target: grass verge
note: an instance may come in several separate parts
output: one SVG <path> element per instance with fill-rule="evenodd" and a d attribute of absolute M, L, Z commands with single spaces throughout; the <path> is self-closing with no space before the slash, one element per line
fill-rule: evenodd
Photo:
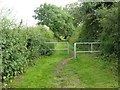
<path fill-rule="evenodd" d="M 62 85 L 64 85 L 61 87 L 77 88 L 118 88 L 118 77 L 114 75 L 110 71 L 109 69 L 110 65 L 107 69 L 107 66 L 105 66 L 105 62 L 101 60 L 93 54 L 88 54 L 84 53 L 86 54 L 79 54 L 78 58 L 76 59 L 74 59 L 67 63 L 64 67 L 62 73 L 63 71 L 63 73 L 61 77 L 66 77 L 66 80 L 64 80 Z"/>

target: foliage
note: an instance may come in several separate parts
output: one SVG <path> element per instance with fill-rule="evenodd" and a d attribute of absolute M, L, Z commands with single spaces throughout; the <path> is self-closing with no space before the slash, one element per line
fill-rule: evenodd
<path fill-rule="evenodd" d="M 85 11 L 83 13 L 87 16 L 84 18 L 83 19 L 84 24 L 82 29 L 83 29 L 80 35 L 80 41 L 99 41 L 99 37 L 101 32 L 102 32 L 102 27 L 100 25 L 99 18 L 98 20 L 99 17 L 96 13 L 96 9 L 93 8 L 96 6 L 96 3 L 84 3 L 82 9 Z M 84 35 L 86 36 L 83 36 Z"/>
<path fill-rule="evenodd" d="M 102 18 L 100 20 L 101 25 L 103 28 L 103 32 L 101 33 L 101 37 L 100 37 L 102 44 L 101 43 L 101 48 L 103 52 L 109 55 L 113 55 L 114 54 L 117 58 L 119 57 L 118 52 L 119 52 L 118 48 L 118 44 L 120 41 L 118 33 L 118 7 L 115 5 L 114 7 L 110 9 L 104 8 L 100 10 L 99 9 L 99 14 L 100 14 Z"/>
<path fill-rule="evenodd" d="M 80 11 L 79 8 L 80 10 L 79 5 L 79 3 L 78 2 L 74 2 L 74 3 L 67 4 L 64 8 L 64 10 L 65 10 L 69 13 L 74 17 L 73 22 L 74 26 L 76 26 L 77 27 L 80 23 L 82 19 L 81 9 Z"/>
<path fill-rule="evenodd" d="M 69 41 L 72 45 L 73 44 L 78 41 L 79 35 L 80 34 L 83 27 L 83 25 L 81 24 L 77 27 L 76 28 L 74 32 L 73 31 L 71 38 L 70 36 Z"/>
<path fill-rule="evenodd" d="M 15 22 L 5 17 L 4 17 L 0 19 L 0 28 L 3 29 L 14 29 L 16 26 L 16 24 L 14 23 Z"/>
<path fill-rule="evenodd" d="M 36 15 L 35 14 L 34 18 L 39 20 L 38 24 L 40 24 L 48 26 L 54 33 L 55 37 L 59 38 L 59 40 L 61 36 L 62 37 L 65 39 L 69 38 L 71 36 L 72 32 L 74 29 L 74 27 L 72 21 L 72 16 L 68 13 L 65 12 L 65 11 L 58 7 L 54 5 L 48 4 L 44 3 L 46 4 L 41 5 L 35 10 L 34 11 Z"/>
<path fill-rule="evenodd" d="M 82 3 L 74 3 L 67 6 L 66 9 L 67 9 L 69 13 L 71 13 L 74 18 L 74 25 L 78 27 L 81 23 L 83 24 L 81 28 L 80 29 L 79 28 L 80 32 L 78 40 L 80 42 L 85 42 L 89 41 L 90 42 L 97 41 L 101 42 L 100 46 L 101 52 L 101 54 L 104 58 L 104 60 L 114 63 L 117 70 L 118 67 L 117 62 L 118 64 L 118 60 L 120 57 L 120 50 L 118 46 L 119 46 L 120 40 L 118 27 L 119 25 L 119 19 L 118 6 L 119 6 L 117 2 L 84 2 Z"/>
<path fill-rule="evenodd" d="M 83 23 L 83 25 L 81 29 L 80 29 L 81 31 L 79 37 L 79 41 L 99 41 L 103 44 L 101 44 L 101 48 L 105 54 L 106 51 L 106 54 L 112 54 L 119 55 L 117 54 L 118 50 L 117 51 L 119 41 L 118 38 L 119 38 L 118 31 L 118 5 L 117 3 L 109 2 L 85 2 L 87 3 L 78 4 L 75 6 L 74 11 L 71 12 L 71 14 L 73 14 L 74 18 L 77 19 L 79 17 L 83 18 L 78 20 L 80 20 L 80 23 L 78 24 Z M 76 12 L 79 11 L 78 13 L 80 14 L 79 16 L 77 13 L 73 13 L 74 12 Z M 71 10 L 72 9 L 69 9 L 69 13 Z M 68 8 L 72 8 L 72 6 L 71 6 Z M 84 16 L 81 15 L 83 15 L 84 13 Z"/>
<path fill-rule="evenodd" d="M 41 56 L 42 55 L 50 55 L 53 53 L 49 50 L 49 46 L 45 44 L 45 41 L 50 41 L 51 37 L 52 38 L 49 34 L 49 33 L 44 26 L 39 26 L 36 28 L 29 28 L 25 29 L 25 28 L 20 29 L 16 28 L 12 29 L 11 27 L 7 28 L 3 28 L 1 29 L 2 35 L 2 53 L 2 76 L 3 82 L 6 81 L 8 81 L 18 75 L 25 72 L 26 67 L 29 65 L 33 65 L 34 63 L 33 57 L 34 58 L 36 58 Z"/>

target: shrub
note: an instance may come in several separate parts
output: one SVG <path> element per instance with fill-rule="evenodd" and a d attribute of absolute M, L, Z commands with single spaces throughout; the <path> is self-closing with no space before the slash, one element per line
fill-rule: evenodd
<path fill-rule="evenodd" d="M 18 29 L 19 28 L 13 29 L 7 29 L 3 28 L 1 29 L 2 33 L 2 45 L 1 43 L 2 51 L 2 78 L 3 82 L 5 81 L 9 81 L 9 80 L 14 78 L 16 76 L 25 72 L 25 68 L 29 65 L 33 64 L 34 62 L 34 58 L 36 58 L 42 55 L 51 55 L 52 53 L 53 52 L 49 50 L 49 46 L 44 42 L 49 41 L 50 41 L 51 37 L 52 38 L 49 34 L 49 33 L 46 28 L 42 27 L 44 26 L 40 26 L 36 28 Z"/>

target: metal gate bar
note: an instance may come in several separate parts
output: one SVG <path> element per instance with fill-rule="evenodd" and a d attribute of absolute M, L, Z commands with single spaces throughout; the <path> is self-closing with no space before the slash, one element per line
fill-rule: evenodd
<path fill-rule="evenodd" d="M 69 43 L 67 42 L 44 42 L 50 44 L 54 44 L 54 49 L 49 49 L 52 50 L 67 50 L 69 55 Z M 67 48 L 63 48 L 59 49 L 56 48 L 56 44 L 67 44 Z"/>
<path fill-rule="evenodd" d="M 74 43 L 74 58 L 76 58 L 77 54 L 77 52 L 83 53 L 84 52 L 92 52 L 90 53 L 95 52 L 101 52 L 99 51 L 94 51 L 93 48 L 93 44 L 100 44 L 100 42 L 76 42 L 78 43 Z M 81 44 L 79 45 L 83 44 L 81 45 L 85 44 L 83 45 L 88 44 L 89 45 L 90 43 L 91 47 L 90 51 L 78 51 L 76 50 L 77 44 Z"/>

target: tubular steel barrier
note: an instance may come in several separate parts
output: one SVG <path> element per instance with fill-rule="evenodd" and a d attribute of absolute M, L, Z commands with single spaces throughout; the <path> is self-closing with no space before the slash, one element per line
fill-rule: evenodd
<path fill-rule="evenodd" d="M 77 52 L 81 53 L 84 52 L 92 52 L 90 53 L 97 52 L 101 52 L 99 51 L 94 51 L 93 49 L 93 45 L 96 44 L 100 44 L 100 42 L 76 42 L 78 43 L 74 43 L 74 58 L 78 57 L 77 56 Z M 84 45 L 88 44 L 89 45 L 91 46 L 90 51 L 77 51 L 77 47 L 76 49 L 77 45 L 77 44 Z"/>
<path fill-rule="evenodd" d="M 54 48 L 50 49 L 51 50 L 67 50 L 69 55 L 69 43 L 67 42 L 44 42 L 50 44 L 54 44 Z M 56 47 L 57 44 L 67 44 L 67 47 L 65 48 L 59 48 L 61 49 L 57 48 Z"/>

